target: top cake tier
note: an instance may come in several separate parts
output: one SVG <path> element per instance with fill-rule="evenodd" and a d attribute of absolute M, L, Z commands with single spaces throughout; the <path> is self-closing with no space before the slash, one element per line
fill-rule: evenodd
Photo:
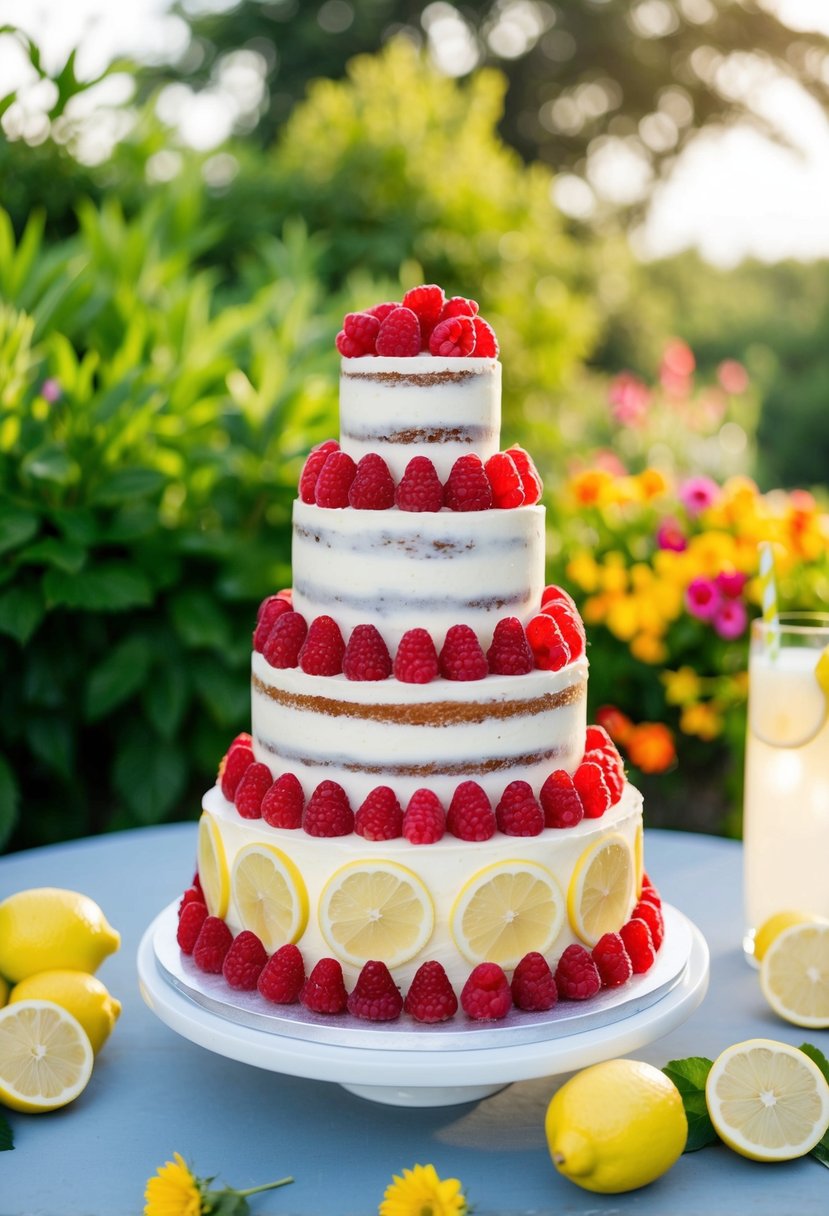
<path fill-rule="evenodd" d="M 409 461 L 417 455 L 430 458 L 441 480 L 445 481 L 458 457 L 475 452 L 484 462 L 499 450 L 501 417 L 501 366 L 496 358 L 443 358 L 427 355 L 404 358 L 370 356 L 342 359 L 340 382 L 340 448 L 357 461 L 371 451 L 383 457 L 396 481 L 401 478 Z"/>

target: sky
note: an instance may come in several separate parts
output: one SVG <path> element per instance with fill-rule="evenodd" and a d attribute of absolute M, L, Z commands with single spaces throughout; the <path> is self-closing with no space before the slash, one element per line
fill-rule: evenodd
<path fill-rule="evenodd" d="M 695 246 L 710 262 L 730 266 L 749 255 L 764 259 L 829 257 L 829 122 L 822 110 L 791 81 L 767 79 L 760 70 L 756 81 L 751 82 L 753 104 L 786 130 L 795 149 L 780 148 L 749 128 L 704 132 L 681 157 L 669 181 L 657 186 L 646 222 L 633 235 L 635 249 L 644 258 L 664 256 Z M 92 73 L 117 52 L 157 56 L 181 43 L 186 27 L 168 14 L 165 0 L 0 0 L 0 23 L 13 23 L 33 34 L 50 62 L 79 46 L 78 71 Z M 189 103 L 180 93 L 167 98 L 168 105 L 179 114 L 181 127 L 192 144 L 206 146 L 230 126 L 232 111 L 211 96 Z M 816 28 L 829 33 L 829 0 L 765 0 L 794 28 Z M 621 162 L 605 166 L 605 178 L 611 191 L 615 177 L 623 193 L 633 171 Z M 576 214 L 579 208 L 578 183 L 560 182 L 557 200 L 566 210 L 568 197 Z M 235 95 L 255 92 L 256 83 L 242 63 L 236 65 Z M 0 42 L 0 83 L 14 80 L 15 63 Z M 206 8 L 212 0 L 197 0 Z"/>

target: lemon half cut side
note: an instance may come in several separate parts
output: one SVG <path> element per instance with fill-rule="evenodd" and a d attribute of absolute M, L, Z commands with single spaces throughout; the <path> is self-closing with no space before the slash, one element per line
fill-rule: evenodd
<path fill-rule="evenodd" d="M 761 962 L 760 979 L 762 990 L 772 1009 L 785 1020 L 795 1025 L 811 1029 L 829 1028 L 829 923 L 823 921 L 805 922 L 791 925 L 779 932 L 764 951 Z"/>
<path fill-rule="evenodd" d="M 13 1109 L 28 1113 L 40 1113 L 57 1109 L 73 1101 L 87 1085 L 93 1069 L 93 1051 L 88 1037 L 76 1018 L 60 1006 L 50 1001 L 31 999 L 8 1005 L 0 1011 L 0 1102 Z"/>

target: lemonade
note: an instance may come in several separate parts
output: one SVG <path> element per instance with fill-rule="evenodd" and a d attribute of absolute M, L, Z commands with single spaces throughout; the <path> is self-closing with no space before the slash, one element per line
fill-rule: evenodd
<path fill-rule="evenodd" d="M 829 882 L 826 875 L 829 856 L 829 719 L 822 657 L 829 643 L 829 619 L 808 617 L 796 622 L 793 615 L 781 619 L 779 652 L 770 651 L 760 623 L 755 624 L 749 668 L 749 706 L 745 779 L 744 824 L 746 951 L 751 953 L 754 930 L 772 915 L 792 908 L 829 918 Z"/>

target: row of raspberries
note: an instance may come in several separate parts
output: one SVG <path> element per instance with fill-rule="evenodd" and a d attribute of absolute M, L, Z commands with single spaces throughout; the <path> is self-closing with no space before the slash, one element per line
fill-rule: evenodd
<path fill-rule="evenodd" d="M 433 462 L 426 456 L 418 455 L 409 460 L 400 481 L 396 485 L 385 460 L 378 453 L 366 453 L 357 463 L 332 439 L 321 443 L 309 453 L 299 479 L 299 496 L 302 502 L 328 508 L 380 511 L 394 508 L 409 512 L 437 512 L 444 508 L 458 513 L 536 505 L 543 491 L 542 480 L 529 454 L 518 445 L 494 454 L 484 463 L 476 453 L 461 455 L 454 463 L 445 484 L 441 483 Z"/>
<path fill-rule="evenodd" d="M 336 336 L 336 348 L 345 357 L 380 356 L 401 358 L 414 357 L 423 352 L 438 357 L 466 357 L 497 358 L 499 351 L 496 337 L 490 325 L 480 316 L 477 301 L 459 296 L 447 299 L 442 288 L 434 284 L 425 284 L 407 291 L 401 302 L 384 302 L 366 310 L 345 315 L 342 329 Z"/>
<path fill-rule="evenodd" d="M 518 779 L 507 784 L 495 808 L 480 784 L 470 779 L 457 785 L 447 810 L 434 792 L 424 788 L 414 791 L 405 808 L 389 785 L 374 787 L 355 812 L 343 787 L 333 780 L 320 781 L 307 801 L 301 784 L 293 773 L 283 773 L 274 780 L 267 765 L 255 761 L 250 734 L 237 736 L 220 765 L 218 779 L 222 793 L 244 819 L 261 819 L 276 829 L 301 829 L 310 836 L 326 838 L 356 834 L 367 840 L 379 841 L 404 838 L 413 844 L 435 844 L 447 833 L 460 840 L 487 841 L 497 832 L 516 837 L 538 836 L 545 828 L 572 828 L 584 818 L 598 818 L 619 801 L 625 784 L 623 761 L 603 727 L 592 726 L 587 729 L 585 756 L 572 775 L 563 769 L 553 771 L 543 783 L 537 798 L 528 782 Z"/>
<path fill-rule="evenodd" d="M 381 634 L 373 624 L 359 624 L 352 630 L 347 645 L 338 624 L 328 614 L 315 617 L 309 627 L 304 616 L 292 609 L 291 591 L 282 591 L 261 603 L 253 636 L 253 647 L 271 667 L 282 669 L 299 667 L 306 674 L 316 676 L 344 675 L 349 681 L 382 681 L 392 676 L 401 683 L 426 684 L 439 677 L 454 681 L 475 681 L 491 675 L 525 675 L 536 669 L 556 671 L 584 656 L 586 643 L 584 626 L 575 604 L 561 588 L 547 587 L 539 614 L 530 620 L 525 630 L 517 617 L 506 617 L 496 623 L 491 644 L 485 653 L 472 627 L 461 623 L 449 627 L 439 653 L 428 630 L 418 627 L 405 631 L 393 659 Z"/>
<path fill-rule="evenodd" d="M 605 933 L 591 951 L 576 943 L 566 947 L 553 970 L 542 954 L 531 951 L 520 960 L 510 980 L 500 965 L 486 961 L 475 966 L 464 985 L 459 1000 L 440 962 L 428 960 L 419 967 L 404 997 L 383 961 L 366 961 L 350 994 L 346 989 L 341 964 L 331 956 L 319 960 L 307 975 L 302 954 L 295 944 L 283 944 L 269 957 L 259 937 L 248 929 L 234 936 L 223 919 L 209 915 L 197 877 L 180 903 L 177 939 L 180 948 L 204 974 L 221 974 L 232 989 L 257 992 L 272 1005 L 301 1004 L 313 1013 L 331 1015 L 347 1012 L 368 1021 L 393 1021 L 404 1012 L 420 1023 L 438 1023 L 454 1017 L 459 1007 L 473 1020 L 500 1020 L 514 1007 L 524 1012 L 548 1012 L 559 1000 L 587 1001 L 604 988 L 616 988 L 652 967 L 665 931 L 659 894 L 645 875 L 641 896 L 628 921 L 616 932 Z"/>

